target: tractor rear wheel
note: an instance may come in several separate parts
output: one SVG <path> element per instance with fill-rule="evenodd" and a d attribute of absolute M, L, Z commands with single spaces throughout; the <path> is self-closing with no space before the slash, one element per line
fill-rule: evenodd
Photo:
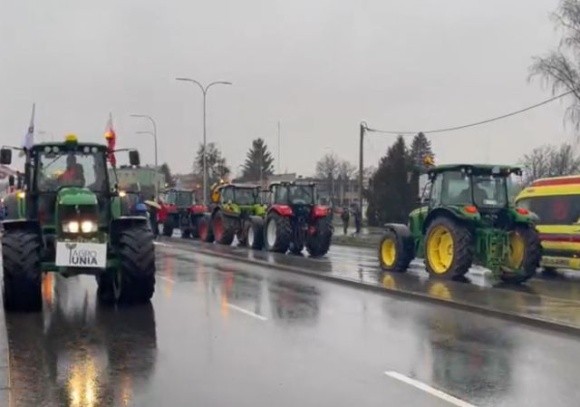
<path fill-rule="evenodd" d="M 214 215 L 212 219 L 212 229 L 215 237 L 215 241 L 220 244 L 225 245 L 231 245 L 233 241 L 235 234 L 235 229 L 234 222 L 226 216 L 224 215 L 222 211 L 217 211 Z"/>
<path fill-rule="evenodd" d="M 195 217 L 193 217 L 192 222 L 193 228 L 192 226 L 191 233 L 191 237 L 195 239 L 199 238 L 200 237 L 199 232 L 199 226 L 200 218 L 202 217 L 197 216 Z"/>
<path fill-rule="evenodd" d="M 208 213 L 199 218 L 197 223 L 200 240 L 204 242 L 211 243 L 214 241 L 214 236 L 211 223 L 211 217 Z"/>
<path fill-rule="evenodd" d="M 266 250 L 273 252 L 286 253 L 290 245 L 292 234 L 292 229 L 289 218 L 281 216 L 276 213 L 270 213 L 266 218 L 264 234 L 264 242 Z"/>
<path fill-rule="evenodd" d="M 261 218 L 251 218 L 245 222 L 247 241 L 247 245 L 251 248 L 257 250 L 261 250 L 264 245 L 264 236 L 263 227 L 264 223 Z"/>
<path fill-rule="evenodd" d="M 465 227 L 446 217 L 440 217 L 433 220 L 428 227 L 425 239 L 425 265 L 430 275 L 434 277 L 445 279 L 450 279 L 461 276 L 467 273 L 472 264 L 474 255 L 473 240 L 469 230 Z"/>
<path fill-rule="evenodd" d="M 328 251 L 330 247 L 332 238 L 332 227 L 328 218 L 324 216 L 323 218 L 319 218 L 309 227 L 314 227 L 313 233 L 307 235 L 306 244 L 307 250 L 311 257 L 320 257 L 325 255 Z"/>
<path fill-rule="evenodd" d="M 167 237 L 172 237 L 173 233 L 174 226 L 173 221 L 170 216 L 165 221 L 163 225 L 163 235 Z"/>
<path fill-rule="evenodd" d="M 412 244 L 412 239 L 409 243 L 404 240 L 402 236 L 391 229 L 388 229 L 384 234 L 379 245 L 378 255 L 379 257 L 381 269 L 384 271 L 397 272 L 406 272 L 410 264 L 414 257 L 414 248 Z"/>
<path fill-rule="evenodd" d="M 538 233 L 533 226 L 523 225 L 517 225 L 509 234 L 509 255 L 506 263 L 508 271 L 503 269 L 500 277 L 503 282 L 513 284 L 519 284 L 524 282 L 535 275 L 541 259 L 541 245 Z"/>
<path fill-rule="evenodd" d="M 4 306 L 7 311 L 39 311 L 42 307 L 42 298 L 41 289 L 42 275 L 40 261 L 41 239 L 37 233 L 24 230 L 5 231 L 2 240 L 3 280 L 4 286 L 3 290 Z"/>

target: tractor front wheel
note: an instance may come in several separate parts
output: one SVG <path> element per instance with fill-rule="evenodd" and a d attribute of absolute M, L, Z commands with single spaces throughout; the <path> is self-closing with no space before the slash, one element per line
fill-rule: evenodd
<path fill-rule="evenodd" d="M 223 245 L 231 245 L 233 241 L 235 234 L 235 228 L 233 224 L 232 220 L 228 219 L 221 211 L 217 211 L 214 215 L 212 219 L 212 227 L 216 242 Z"/>
<path fill-rule="evenodd" d="M 247 244 L 250 248 L 257 250 L 261 250 L 264 244 L 263 233 L 263 227 L 264 221 L 260 218 L 250 218 L 250 220 L 246 221 L 245 224 Z"/>
<path fill-rule="evenodd" d="M 273 252 L 286 253 L 290 245 L 292 234 L 292 230 L 289 218 L 281 216 L 276 213 L 272 213 L 267 216 L 264 234 L 264 242 L 267 250 Z"/>
<path fill-rule="evenodd" d="M 214 234 L 212 228 L 211 221 L 211 217 L 208 213 L 199 218 L 197 224 L 198 231 L 200 240 L 204 242 L 211 243 L 214 241 Z"/>
<path fill-rule="evenodd" d="M 41 237 L 36 233 L 24 230 L 7 231 L 2 238 L 3 280 L 3 290 L 4 306 L 7 311 L 39 311 L 42 307 L 42 298 L 41 289 L 42 275 L 40 263 Z"/>
<path fill-rule="evenodd" d="M 152 298 L 155 288 L 155 274 L 156 270 L 155 261 L 155 252 L 153 235 L 143 226 L 134 226 L 122 231 L 118 244 L 121 279 L 121 290 L 119 300 L 122 303 L 144 303 L 148 301 Z"/>
<path fill-rule="evenodd" d="M 309 228 L 314 228 L 312 232 L 308 234 L 306 241 L 306 248 L 311 257 L 320 257 L 325 255 L 328 251 L 330 247 L 332 238 L 332 228 L 329 219 L 325 217 L 319 218 Z"/>
<path fill-rule="evenodd" d="M 506 266 L 502 271 L 500 277 L 503 282 L 511 284 L 520 284 L 534 276 L 540 263 L 541 257 L 541 245 L 538 233 L 533 226 L 519 225 L 509 232 L 509 254 Z"/>
<path fill-rule="evenodd" d="M 445 217 L 441 217 L 433 220 L 428 227 L 425 239 L 425 265 L 430 275 L 434 277 L 445 279 L 450 279 L 461 276 L 467 273 L 472 264 L 474 255 L 473 242 L 471 235 L 468 229 L 455 221 Z"/>
<path fill-rule="evenodd" d="M 414 256 L 414 250 L 412 239 L 410 242 L 406 242 L 401 235 L 390 229 L 389 229 L 384 233 L 379 246 L 379 257 L 381 269 L 384 271 L 397 272 L 406 272 Z"/>

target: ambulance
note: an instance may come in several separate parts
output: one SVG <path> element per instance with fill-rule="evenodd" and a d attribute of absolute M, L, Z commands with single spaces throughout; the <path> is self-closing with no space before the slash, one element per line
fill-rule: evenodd
<path fill-rule="evenodd" d="M 535 213 L 539 218 L 537 225 L 543 249 L 543 254 L 541 265 L 545 271 L 553 271 L 557 269 L 569 269 L 580 270 L 580 175 L 538 179 L 526 188 L 522 190 L 516 198 L 516 205 L 527 209 Z"/>

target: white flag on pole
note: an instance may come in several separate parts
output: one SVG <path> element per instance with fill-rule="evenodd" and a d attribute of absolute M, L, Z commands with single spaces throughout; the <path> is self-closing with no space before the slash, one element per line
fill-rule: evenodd
<path fill-rule="evenodd" d="M 34 142 L 34 130 L 35 108 L 35 104 L 34 102 L 32 109 L 32 113 L 30 122 L 26 135 L 25 135 L 22 147 L 25 149 L 30 149 L 32 146 Z M 23 152 L 21 155 L 25 154 Z"/>

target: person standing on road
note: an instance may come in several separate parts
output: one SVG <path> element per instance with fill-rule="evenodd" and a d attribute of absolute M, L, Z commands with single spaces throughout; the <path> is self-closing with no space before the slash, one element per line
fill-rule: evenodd
<path fill-rule="evenodd" d="M 354 209 L 355 226 L 356 230 L 355 232 L 357 235 L 360 234 L 361 230 L 362 217 L 362 213 L 360 208 L 357 204 Z"/>
<path fill-rule="evenodd" d="M 149 217 L 151 225 L 151 228 L 154 235 L 154 238 L 157 239 L 159 235 L 158 216 L 158 211 L 156 207 L 150 204 L 149 209 Z M 156 202 L 155 196 L 152 196 L 151 199 L 152 202 Z"/>
<path fill-rule="evenodd" d="M 341 216 L 341 218 L 343 222 L 343 225 L 344 235 L 347 235 L 348 225 L 349 227 L 350 214 L 349 209 L 346 207 L 344 207 Z"/>

